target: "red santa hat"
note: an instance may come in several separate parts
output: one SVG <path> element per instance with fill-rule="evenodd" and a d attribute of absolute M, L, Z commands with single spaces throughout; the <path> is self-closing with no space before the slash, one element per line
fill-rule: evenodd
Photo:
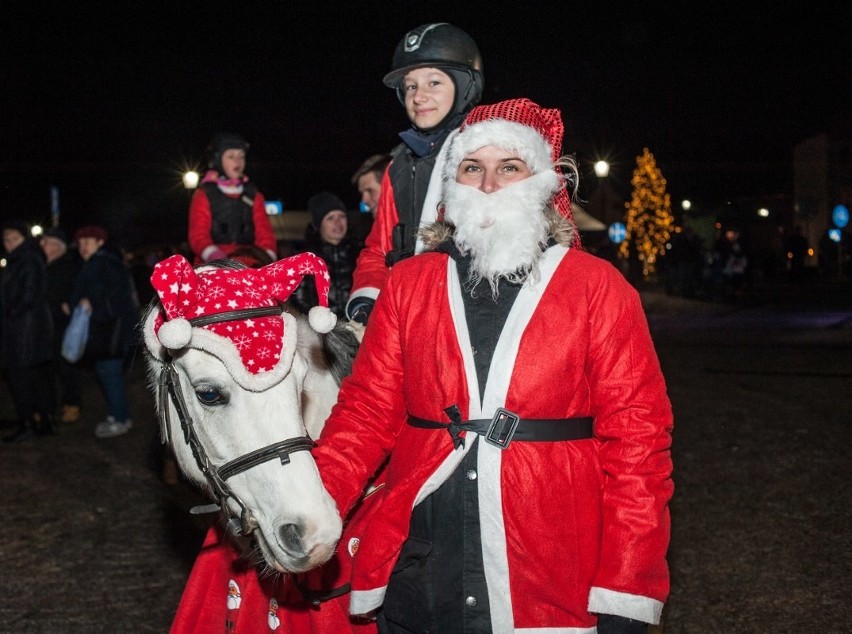
<path fill-rule="evenodd" d="M 527 164 L 534 174 L 541 173 L 547 170 L 554 170 L 561 175 L 561 170 L 555 164 L 561 155 L 564 131 L 560 110 L 553 108 L 544 108 L 526 98 L 507 100 L 493 104 L 477 106 L 469 112 L 449 148 L 443 176 L 445 180 L 454 180 L 459 166 L 465 156 L 483 147 L 491 145 L 510 151 L 515 151 Z M 554 196 L 553 203 L 562 216 L 574 223 L 570 199 L 567 189 L 564 185 Z"/>
<path fill-rule="evenodd" d="M 202 349 L 221 359 L 237 382 L 246 389 L 263 390 L 281 380 L 287 374 L 295 349 L 296 319 L 279 309 L 301 282 L 305 275 L 314 274 L 320 305 L 309 310 L 308 321 L 313 329 L 321 333 L 329 332 L 336 324 L 336 317 L 328 308 L 329 275 L 325 262 L 312 253 L 304 253 L 257 268 L 231 269 L 206 266 L 195 269 L 182 255 L 174 255 L 156 264 L 150 281 L 160 300 L 161 311 L 152 311 L 144 326 L 145 342 L 152 354 L 161 358 L 166 350 L 178 350 L 188 347 Z M 268 314 L 241 316 L 239 311 L 269 307 Z"/>

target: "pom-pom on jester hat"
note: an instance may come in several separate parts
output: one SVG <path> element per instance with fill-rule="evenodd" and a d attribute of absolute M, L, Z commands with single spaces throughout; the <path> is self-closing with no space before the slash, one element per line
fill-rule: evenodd
<path fill-rule="evenodd" d="M 527 98 L 506 100 L 493 104 L 477 106 L 469 112 L 450 145 L 442 177 L 445 181 L 455 179 L 458 167 L 465 156 L 487 145 L 493 145 L 509 151 L 516 151 L 519 157 L 525 161 L 535 175 L 553 169 L 563 179 L 561 169 L 555 165 L 561 155 L 564 132 L 564 126 L 559 109 L 542 107 Z M 574 225 L 570 197 L 564 183 L 553 197 L 553 203 L 560 214 Z M 579 233 L 575 232 L 575 246 L 579 246 Z"/>
<path fill-rule="evenodd" d="M 220 359 L 240 386 L 248 390 L 262 391 L 282 380 L 289 371 L 295 349 L 297 320 L 281 308 L 306 275 L 314 275 L 320 304 L 309 311 L 308 322 L 316 332 L 327 333 L 334 327 L 337 318 L 328 308 L 329 275 L 325 262 L 312 253 L 303 253 L 257 268 L 234 269 L 203 266 L 195 269 L 183 255 L 174 255 L 156 264 L 150 281 L 160 300 L 161 309 L 150 313 L 144 325 L 144 339 L 149 350 L 156 358 L 165 359 L 170 352 L 189 347 L 204 350 Z"/>

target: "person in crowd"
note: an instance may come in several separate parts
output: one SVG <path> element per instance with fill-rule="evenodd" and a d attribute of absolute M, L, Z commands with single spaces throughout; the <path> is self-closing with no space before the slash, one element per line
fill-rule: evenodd
<path fill-rule="evenodd" d="M 130 271 L 121 254 L 107 245 L 108 233 L 104 228 L 96 225 L 80 227 L 75 233 L 74 237 L 83 265 L 76 279 L 71 300 L 72 307 L 81 304 L 91 313 L 89 338 L 84 359 L 93 363 L 98 382 L 106 402 L 107 418 L 95 426 L 95 437 L 105 438 L 123 435 L 133 427 L 124 373 L 124 364 L 136 343 L 136 327 L 140 318 L 138 301 Z"/>
<path fill-rule="evenodd" d="M 360 528 L 344 543 L 352 562 L 350 613 L 377 617 L 379 632 L 451 632 L 564 631 L 639 633 L 658 621 L 670 587 L 666 557 L 670 534 L 669 501 L 673 492 L 671 451 L 672 409 L 638 293 L 611 264 L 580 249 L 567 184 L 576 192 L 576 163 L 561 154 L 564 129 L 559 110 L 542 107 L 524 98 L 473 108 L 449 145 L 443 167 L 442 217 L 419 232 L 427 251 L 394 266 L 375 305 L 351 374 L 344 383 L 314 452 L 323 482 L 345 517 L 356 504 L 376 471 L 383 469 L 371 495 L 354 515 Z"/>
<path fill-rule="evenodd" d="M 796 225 L 791 233 L 784 242 L 784 253 L 789 269 L 789 281 L 795 283 L 803 282 L 805 271 L 805 262 L 809 249 L 809 244 L 801 225 Z"/>
<path fill-rule="evenodd" d="M 352 175 L 351 180 L 352 185 L 356 187 L 360 197 L 360 211 L 364 213 L 368 212 L 375 218 L 384 173 L 391 160 L 391 154 L 374 154 L 367 158 Z"/>
<path fill-rule="evenodd" d="M 55 332 L 47 297 L 47 272 L 43 256 L 33 239 L 29 225 L 21 220 L 12 219 L 3 224 L 2 239 L 6 257 L 6 265 L 0 286 L 0 362 L 5 372 L 9 390 L 16 413 L 18 428 L 3 438 L 4 442 L 21 442 L 29 440 L 37 433 L 54 435 L 57 431 L 54 413 L 56 406 L 56 389 L 51 367 L 53 357 Z"/>
<path fill-rule="evenodd" d="M 711 267 L 712 299 L 719 301 L 732 301 L 740 298 L 746 286 L 749 263 L 741 238 L 740 230 L 731 226 L 718 233 L 713 249 Z"/>
<path fill-rule="evenodd" d="M 325 261 L 330 277 L 328 300 L 329 308 L 339 317 L 343 316 L 352 286 L 352 277 L 358 255 L 363 245 L 355 239 L 349 236 L 347 215 L 345 205 L 334 193 L 323 191 L 313 195 L 309 200 L 308 206 L 311 217 L 311 222 L 306 229 L 304 250 L 314 253 Z M 306 313 L 314 306 L 320 305 L 313 276 L 306 276 L 291 297 L 290 302 L 302 312 Z"/>
<path fill-rule="evenodd" d="M 685 226 L 671 236 L 669 251 L 662 260 L 665 286 L 666 293 L 692 299 L 698 296 L 700 291 L 705 261 L 705 255 L 703 245 L 700 238 L 691 227 Z"/>
<path fill-rule="evenodd" d="M 144 253 L 136 251 L 126 251 L 124 254 L 124 260 L 130 271 L 140 306 L 148 305 L 155 297 L 154 291 L 150 281 L 150 275 L 153 267 L 150 261 L 150 253 Z"/>
<path fill-rule="evenodd" d="M 391 154 L 374 154 L 364 160 L 351 177 L 351 182 L 358 192 L 360 197 L 359 212 L 350 218 L 352 222 L 350 228 L 350 233 L 354 238 L 363 243 L 371 230 L 374 222 L 377 206 L 381 191 L 381 185 L 384 173 L 391 159 Z"/>
<path fill-rule="evenodd" d="M 246 175 L 246 154 L 250 145 L 240 135 L 229 133 L 222 133 L 215 136 L 208 150 L 210 154 L 209 168 L 192 198 L 189 213 L 188 240 L 195 259 L 195 265 L 226 257 L 239 246 L 254 245 L 266 251 L 273 260 L 277 258 L 277 241 L 265 208 L 264 196 Z"/>
<path fill-rule="evenodd" d="M 82 265 L 82 261 L 77 252 L 69 249 L 66 233 L 60 227 L 51 227 L 44 231 L 39 242 L 46 260 L 47 272 L 47 292 L 54 328 L 54 351 L 53 368 L 60 387 L 59 396 L 60 407 L 59 420 L 64 423 L 72 423 L 79 420 L 82 406 L 81 379 L 82 370 L 78 364 L 68 362 L 62 355 L 62 336 L 70 320 L 70 304 L 76 277 Z"/>
<path fill-rule="evenodd" d="M 418 228 L 436 219 L 440 169 L 434 170 L 448 138 L 461 122 L 468 111 L 480 101 L 484 83 L 482 58 L 476 43 L 465 31 L 449 23 L 428 23 L 407 32 L 395 49 L 390 72 L 384 76 L 384 84 L 395 90 L 412 125 L 400 134 L 402 142 L 391 151 L 392 159 L 385 173 L 373 225 L 359 258 L 353 277 L 353 291 L 346 309 L 347 318 L 366 324 L 376 298 L 384 285 L 390 267 L 399 261 L 423 250 L 422 242 L 415 241 Z"/>

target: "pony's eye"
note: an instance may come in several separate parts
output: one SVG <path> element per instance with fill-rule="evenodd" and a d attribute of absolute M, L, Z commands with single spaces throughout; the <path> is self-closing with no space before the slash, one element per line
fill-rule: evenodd
<path fill-rule="evenodd" d="M 197 399 L 204 405 L 218 405 L 226 403 L 228 401 L 225 397 L 218 389 L 212 388 L 203 388 L 195 391 Z"/>

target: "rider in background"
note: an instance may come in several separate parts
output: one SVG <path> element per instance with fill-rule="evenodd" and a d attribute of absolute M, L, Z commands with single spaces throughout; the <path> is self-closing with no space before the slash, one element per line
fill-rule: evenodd
<path fill-rule="evenodd" d="M 389 269 L 397 262 L 422 251 L 423 244 L 415 239 L 419 227 L 436 219 L 440 182 L 440 169 L 433 170 L 441 161 L 441 150 L 449 136 L 461 123 L 468 112 L 481 98 L 484 83 L 481 54 L 474 40 L 460 28 L 446 23 L 429 23 L 407 32 L 394 51 L 391 71 L 382 79 L 385 85 L 395 90 L 412 126 L 399 134 L 403 142 L 391 151 L 392 160 L 384 176 L 374 222 L 354 272 L 353 290 L 346 309 L 346 316 L 365 325 L 376 298 L 384 285 Z"/>
<path fill-rule="evenodd" d="M 222 133 L 215 136 L 209 148 L 211 156 L 207 171 L 192 198 L 189 214 L 188 241 L 194 256 L 196 265 L 226 257 L 240 246 L 253 245 L 263 249 L 273 260 L 277 259 L 277 242 L 265 208 L 265 199 L 256 186 L 250 182 L 245 173 L 247 152 L 249 145 L 241 136 L 230 133 Z"/>

